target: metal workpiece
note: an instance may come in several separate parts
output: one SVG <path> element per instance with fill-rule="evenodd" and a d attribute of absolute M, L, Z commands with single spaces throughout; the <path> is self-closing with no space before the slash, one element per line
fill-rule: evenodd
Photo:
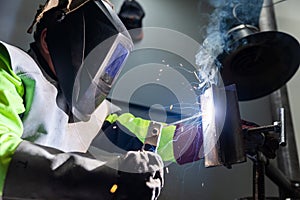
<path fill-rule="evenodd" d="M 224 166 L 230 168 L 232 164 L 236 164 L 238 163 L 245 162 L 246 158 L 244 140 L 242 131 L 240 114 L 239 110 L 238 99 L 236 91 L 235 85 L 232 85 L 225 88 L 226 94 L 226 113 L 224 126 L 221 133 L 220 138 L 220 143 L 221 159 Z"/>
<path fill-rule="evenodd" d="M 201 108 L 202 116 L 203 138 L 204 159 L 205 167 L 213 167 L 222 165 L 220 155 L 219 137 L 220 133 L 220 129 L 217 124 L 218 122 L 216 118 L 215 107 L 216 94 L 218 90 L 217 86 L 213 86 L 209 88 L 200 96 Z"/>
<path fill-rule="evenodd" d="M 205 158 L 204 157 L 206 167 L 211 167 L 223 165 L 230 168 L 232 164 L 240 163 L 246 161 L 246 156 L 245 151 L 244 140 L 241 126 L 241 122 L 237 96 L 235 86 L 232 85 L 222 89 L 216 86 L 213 86 L 206 90 L 204 94 L 200 96 L 201 100 L 203 135 L 204 152 Z M 224 99 L 221 97 L 224 96 Z"/>

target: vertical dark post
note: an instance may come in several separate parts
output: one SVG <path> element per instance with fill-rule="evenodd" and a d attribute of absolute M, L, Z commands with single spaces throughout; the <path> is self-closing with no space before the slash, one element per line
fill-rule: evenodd
<path fill-rule="evenodd" d="M 256 162 L 255 160 L 253 164 L 253 200 L 264 200 L 265 198 L 265 163 L 264 161 L 260 159 L 260 153 L 258 153 Z"/>
<path fill-rule="evenodd" d="M 285 114 L 285 126 L 286 136 L 285 140 L 287 145 L 279 149 L 277 158 L 278 164 L 279 169 L 291 180 L 299 184 L 300 178 L 300 172 L 298 156 L 296 143 L 290 108 L 287 87 L 283 86 L 281 89 L 276 91 L 270 95 L 271 106 L 272 112 L 273 121 L 278 120 L 279 113 L 281 108 L 284 108 Z M 260 31 L 272 31 L 277 30 L 277 25 L 276 25 L 274 9 L 273 2 L 272 0 L 264 0 L 264 4 L 262 10 L 260 20 Z M 285 199 L 289 195 L 284 191 L 280 190 L 281 199 Z"/>

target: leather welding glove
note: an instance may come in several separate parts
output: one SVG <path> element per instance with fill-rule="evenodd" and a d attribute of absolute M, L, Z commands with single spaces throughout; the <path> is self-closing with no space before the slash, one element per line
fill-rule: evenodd
<path fill-rule="evenodd" d="M 94 159 L 87 154 L 64 153 L 58 150 L 33 144 L 26 141 L 21 142 L 12 158 L 8 171 L 4 187 L 3 200 L 10 199 L 65 199 L 91 200 L 122 199 L 146 199 L 153 200 L 158 196 L 163 183 L 163 173 L 162 169 L 163 165 L 162 160 L 156 154 L 149 152 L 129 152 L 123 156 L 112 157 L 109 161 L 103 161 Z"/>
<path fill-rule="evenodd" d="M 129 151 L 125 156 L 120 164 L 119 169 L 119 175 L 118 188 L 114 199 L 123 200 L 127 199 L 134 200 L 149 199 L 153 200 L 158 198 L 164 183 L 163 174 L 163 163 L 160 157 L 156 154 L 151 152 L 145 151 L 133 152 L 135 151 Z M 149 163 L 153 163 L 150 166 Z"/>

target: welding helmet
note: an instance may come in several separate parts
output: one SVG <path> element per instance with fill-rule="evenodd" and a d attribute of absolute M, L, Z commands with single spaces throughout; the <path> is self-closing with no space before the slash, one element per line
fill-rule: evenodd
<path fill-rule="evenodd" d="M 47 33 L 46 40 L 51 58 L 54 66 L 59 85 L 75 118 L 81 121 L 87 121 L 96 108 L 103 102 L 117 78 L 133 46 L 132 40 L 123 24 L 111 7 L 106 1 L 96 0 L 48 0 L 46 4 L 38 12 L 32 26 L 42 20 L 43 16 L 52 11 L 52 22 L 47 25 Z"/>

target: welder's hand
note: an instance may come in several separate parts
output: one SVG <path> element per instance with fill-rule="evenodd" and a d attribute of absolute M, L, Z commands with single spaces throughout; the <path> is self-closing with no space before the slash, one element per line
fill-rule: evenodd
<path fill-rule="evenodd" d="M 271 134 L 268 132 L 260 132 L 248 134 L 248 130 L 252 128 L 259 127 L 259 125 L 253 122 L 242 120 L 242 126 L 244 134 L 246 150 L 246 153 L 253 156 L 258 151 L 262 152 L 267 158 L 274 159 L 276 156 L 276 151 L 278 150 L 279 146 L 279 139 L 277 135 Z"/>
<path fill-rule="evenodd" d="M 126 154 L 126 156 L 121 159 L 119 167 L 119 180 L 117 184 L 117 189 L 115 193 L 115 199 L 120 200 L 130 199 L 131 200 L 135 200 L 147 199 L 152 200 L 157 199 L 159 195 L 164 182 L 163 177 L 163 163 L 159 155 L 151 152 L 141 151 L 135 152 L 131 151 Z"/>
<path fill-rule="evenodd" d="M 273 135 L 272 134 L 264 133 L 265 138 L 264 143 L 262 147 L 259 147 L 259 149 L 267 158 L 274 159 L 276 156 L 276 152 L 279 148 L 279 139 Z"/>

